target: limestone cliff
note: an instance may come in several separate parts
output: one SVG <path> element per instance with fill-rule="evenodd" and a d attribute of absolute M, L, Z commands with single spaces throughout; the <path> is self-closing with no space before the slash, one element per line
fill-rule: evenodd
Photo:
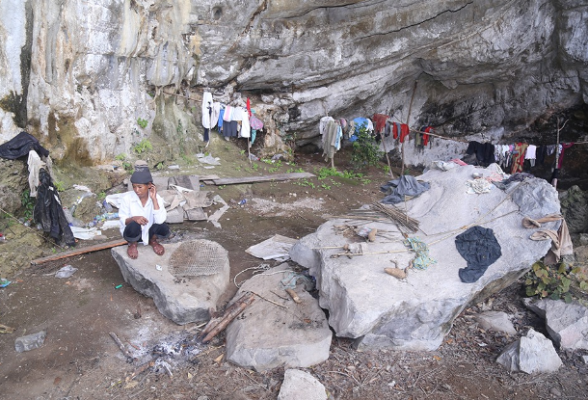
<path fill-rule="evenodd" d="M 211 89 L 218 100 L 234 101 L 236 92 L 251 98 L 270 130 L 283 136 L 295 134 L 299 145 L 316 138 L 319 118 L 327 114 L 344 119 L 383 113 L 410 124 L 431 124 L 446 135 L 492 132 L 507 134 L 527 129 L 541 116 L 585 104 L 588 98 L 588 4 L 579 0 L 363 0 L 231 0 L 0 0 L 0 141 L 6 141 L 25 128 L 47 144 L 55 158 L 70 158 L 83 163 L 96 163 L 128 152 L 144 138 L 169 144 L 171 156 L 198 145 L 200 99 L 204 89 Z M 409 104 L 414 92 L 414 101 L 409 115 Z M 144 129 L 138 121 L 149 121 Z"/>

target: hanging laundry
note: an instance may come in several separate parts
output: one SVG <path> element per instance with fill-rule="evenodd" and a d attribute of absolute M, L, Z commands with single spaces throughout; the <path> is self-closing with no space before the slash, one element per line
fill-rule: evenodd
<path fill-rule="evenodd" d="M 246 101 L 246 106 L 247 112 L 249 117 L 251 117 L 252 114 L 251 109 L 250 99 L 248 97 Z"/>
<path fill-rule="evenodd" d="M 516 143 L 515 148 L 513 154 L 513 161 L 511 170 L 511 174 L 524 171 L 523 170 L 524 158 L 526 153 L 526 149 L 529 145 L 526 143 Z"/>
<path fill-rule="evenodd" d="M 380 134 L 384 133 L 385 126 L 387 121 L 390 117 L 388 115 L 380 114 L 374 114 L 373 117 L 374 123 L 375 121 L 375 126 L 374 130 L 376 134 Z"/>
<path fill-rule="evenodd" d="M 400 124 L 396 122 L 393 122 L 393 137 L 394 139 L 398 139 L 400 131 Z"/>
<path fill-rule="evenodd" d="M 423 145 L 426 147 L 428 145 L 430 136 L 429 137 L 428 133 L 431 133 L 433 129 L 431 126 L 429 126 L 424 129 L 425 134 L 423 136 Z"/>
<path fill-rule="evenodd" d="M 367 118 L 358 117 L 358 118 L 353 119 L 354 127 L 354 132 L 357 136 L 362 128 L 366 131 L 369 132 L 373 131 L 373 126 L 370 120 Z M 370 125 L 372 125 L 371 129 L 370 130 Z"/>
<path fill-rule="evenodd" d="M 466 150 L 466 155 L 471 155 L 475 154 L 477 162 L 481 165 L 487 166 L 488 165 L 495 162 L 495 156 L 494 158 L 495 149 L 494 145 L 490 143 L 480 143 L 476 141 L 470 141 L 468 147 Z"/>
<path fill-rule="evenodd" d="M 540 145 L 537 150 L 536 155 L 536 159 L 538 164 L 543 165 L 544 163 L 545 157 L 547 153 L 547 146 L 545 145 Z"/>
<path fill-rule="evenodd" d="M 409 134 L 410 130 L 408 124 L 401 124 L 400 129 L 400 143 L 403 143 L 405 139 Z"/>
<path fill-rule="evenodd" d="M 251 134 L 250 119 L 249 115 L 248 110 L 244 109 L 242 115 L 241 126 L 240 137 L 245 138 L 250 138 Z"/>
<path fill-rule="evenodd" d="M 202 124 L 204 128 L 204 140 L 209 142 L 209 131 L 212 127 L 211 125 L 211 121 L 213 109 L 213 104 L 212 93 L 205 91 L 203 94 L 202 107 L 201 105 L 202 120 Z"/>
<path fill-rule="evenodd" d="M 474 226 L 456 237 L 455 241 L 456 247 L 459 253 L 467 262 L 467 268 L 463 268 L 459 270 L 459 276 L 463 283 L 472 283 L 477 281 L 486 271 L 488 267 L 501 257 L 501 247 L 493 233 L 492 229 Z"/>
<path fill-rule="evenodd" d="M 319 131 L 320 135 L 324 135 L 325 132 L 328 124 L 330 124 L 328 123 L 335 120 L 333 118 L 329 116 L 324 116 L 326 117 L 322 117 L 319 122 Z"/>
<path fill-rule="evenodd" d="M 333 159 L 334 155 L 340 148 L 340 144 L 342 133 L 340 125 L 336 121 L 332 120 L 328 122 L 328 123 L 322 136 L 323 151 L 323 155 L 328 159 Z"/>
<path fill-rule="evenodd" d="M 573 141 L 572 143 L 563 143 L 559 145 L 560 147 L 559 161 L 558 162 L 557 169 L 561 169 L 563 161 L 564 155 L 565 150 L 573 146 L 574 145 Z"/>
<path fill-rule="evenodd" d="M 528 145 L 525 155 L 525 160 L 529 160 L 530 161 L 530 165 L 533 167 L 535 166 L 536 156 L 536 152 L 537 146 L 533 145 Z"/>

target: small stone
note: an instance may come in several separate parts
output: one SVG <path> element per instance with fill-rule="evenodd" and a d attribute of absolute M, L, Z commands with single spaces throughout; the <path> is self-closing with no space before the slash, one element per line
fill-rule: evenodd
<path fill-rule="evenodd" d="M 550 389 L 550 394 L 557 398 L 561 398 L 562 394 L 560 390 L 554 387 Z"/>

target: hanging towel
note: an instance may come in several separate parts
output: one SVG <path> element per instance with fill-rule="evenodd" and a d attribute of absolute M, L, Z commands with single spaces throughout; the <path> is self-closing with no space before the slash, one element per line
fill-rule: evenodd
<path fill-rule="evenodd" d="M 201 106 L 202 116 L 202 124 L 204 128 L 209 129 L 213 127 L 211 119 L 213 107 L 213 103 L 212 94 L 209 92 L 204 92 L 203 95 L 202 108 Z"/>

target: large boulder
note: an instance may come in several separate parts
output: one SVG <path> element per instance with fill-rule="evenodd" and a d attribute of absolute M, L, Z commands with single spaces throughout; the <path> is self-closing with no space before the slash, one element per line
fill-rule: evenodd
<path fill-rule="evenodd" d="M 257 275 L 245 282 L 235 297 L 239 297 L 248 292 L 256 293 L 256 301 L 246 308 L 242 318 L 235 319 L 226 330 L 226 350 L 228 360 L 238 365 L 261 371 L 277 367 L 309 367 L 328 359 L 332 335 L 324 313 L 320 308 L 317 301 L 300 284 L 294 289 L 301 300 L 299 304 L 290 299 L 284 290 L 283 281 L 296 282 L 297 278 L 286 263 L 261 274 Z"/>
<path fill-rule="evenodd" d="M 545 181 L 537 178 L 528 178 L 523 182 L 511 182 L 505 192 L 495 187 L 487 194 L 466 194 L 466 183 L 475 171 L 486 177 L 496 174 L 494 165 L 484 169 L 468 166 L 456 168 L 448 171 L 430 170 L 417 179 L 430 183 L 431 189 L 399 206 L 411 217 L 421 222 L 419 232 L 407 235 L 411 238 L 417 237 L 427 244 L 430 258 L 436 262 L 423 270 L 409 269 L 407 279 L 400 280 L 385 273 L 385 268 L 393 267 L 406 268 L 415 259 L 415 253 L 408 250 L 403 241 L 407 229 L 398 227 L 395 223 L 373 222 L 349 219 L 331 220 L 320 226 L 316 232 L 301 239 L 293 248 L 290 255 L 293 260 L 310 269 L 310 273 L 316 278 L 320 296 L 320 305 L 329 311 L 329 323 L 338 336 L 356 338 L 359 347 L 387 347 L 409 350 L 434 350 L 440 345 L 453 320 L 470 302 L 479 300 L 507 286 L 526 272 L 533 263 L 546 254 L 551 245 L 550 241 L 533 241 L 528 238 L 536 229 L 525 229 L 521 223 L 524 216 L 535 219 L 548 214 L 560 212 L 556 190 Z M 462 282 L 457 272 L 468 265 L 456 248 L 455 237 L 474 224 L 492 229 L 503 255 L 492 263 L 479 279 L 470 283 Z M 379 233 L 374 242 L 367 243 L 362 255 L 345 256 L 343 246 L 353 241 L 342 227 L 360 225 L 368 230 L 375 228 Z M 557 230 L 561 221 L 544 224 L 542 228 Z"/>
<path fill-rule="evenodd" d="M 216 242 L 205 240 L 195 240 L 188 242 L 164 244 L 165 250 L 164 256 L 157 256 L 149 246 L 144 246 L 140 243 L 138 247 L 139 255 L 137 259 L 131 259 L 127 254 L 127 246 L 112 248 L 112 254 L 119 266 L 125 281 L 141 294 L 153 298 L 155 305 L 163 315 L 180 325 L 203 320 L 209 318 L 209 311 L 216 308 L 218 300 L 228 287 L 230 283 L 229 276 L 230 272 L 228 252 Z"/>

